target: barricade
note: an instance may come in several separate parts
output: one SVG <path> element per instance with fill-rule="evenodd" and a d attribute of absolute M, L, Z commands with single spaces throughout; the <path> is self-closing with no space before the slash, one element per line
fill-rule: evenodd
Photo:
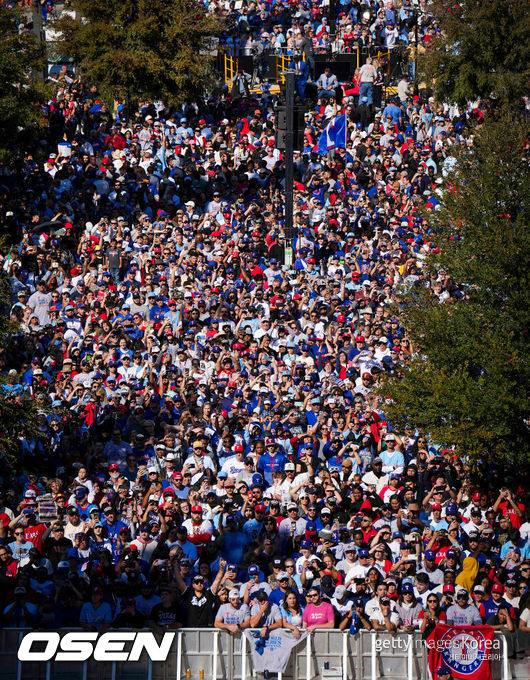
<path fill-rule="evenodd" d="M 243 638 L 213 629 L 181 629 L 176 635 L 166 662 L 152 662 L 146 657 L 138 662 L 97 662 L 93 660 L 82 662 L 18 662 L 17 652 L 21 639 L 28 630 L 0 629 L 0 677 L 4 680 L 141 680 L 184 680 L 189 668 L 191 680 L 197 680 L 202 669 L 204 680 L 250 680 L 261 677 L 253 674 L 249 645 Z M 323 680 L 330 677 L 345 680 L 422 680 L 427 677 L 427 650 L 419 633 L 410 634 L 363 631 L 354 636 L 337 630 L 320 630 L 310 636 L 293 650 L 288 666 L 280 680 Z M 504 636 L 496 634 L 502 654 L 492 662 L 493 680 L 529 680 L 530 667 L 528 658 L 515 661 L 508 658 Z M 326 661 L 330 670 L 323 672 Z M 58 630 L 61 635 L 69 631 Z"/>

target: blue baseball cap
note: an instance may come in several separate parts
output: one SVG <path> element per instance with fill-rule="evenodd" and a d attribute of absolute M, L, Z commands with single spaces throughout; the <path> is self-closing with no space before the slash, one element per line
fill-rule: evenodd
<path fill-rule="evenodd" d="M 254 487 L 256 486 L 262 488 L 263 486 L 263 479 L 261 475 L 262 474 L 256 473 L 252 475 L 252 481 L 251 486 Z"/>
<path fill-rule="evenodd" d="M 432 550 L 427 550 L 426 552 L 425 550 L 424 558 L 427 560 L 435 560 L 436 553 Z"/>
<path fill-rule="evenodd" d="M 449 503 L 446 509 L 446 515 L 451 514 L 457 514 L 458 510 L 456 503 Z"/>
<path fill-rule="evenodd" d="M 358 554 L 359 558 L 366 558 L 370 556 L 370 554 L 368 550 L 366 549 L 361 549 Z"/>
<path fill-rule="evenodd" d="M 256 565 L 250 565 L 248 569 L 248 574 L 251 575 L 255 575 L 259 574 L 260 571 L 258 566 Z"/>
<path fill-rule="evenodd" d="M 407 583 L 402 586 L 402 592 L 403 594 L 408 593 L 413 594 L 414 592 L 412 585 L 408 583 Z"/>
<path fill-rule="evenodd" d="M 451 675 L 452 671 L 451 670 L 448 666 L 444 665 L 442 666 L 441 666 L 437 669 L 436 674 L 439 677 L 445 675 Z"/>
<path fill-rule="evenodd" d="M 300 547 L 303 549 L 311 549 L 312 547 L 312 543 L 311 541 L 307 539 L 303 539 L 301 542 Z"/>

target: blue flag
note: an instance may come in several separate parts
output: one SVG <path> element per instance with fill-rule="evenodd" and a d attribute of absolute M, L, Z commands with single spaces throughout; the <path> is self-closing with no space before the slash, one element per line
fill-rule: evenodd
<path fill-rule="evenodd" d="M 317 152 L 322 155 L 335 148 L 346 146 L 346 115 L 343 114 L 332 119 L 326 127 L 320 137 L 318 143 Z"/>

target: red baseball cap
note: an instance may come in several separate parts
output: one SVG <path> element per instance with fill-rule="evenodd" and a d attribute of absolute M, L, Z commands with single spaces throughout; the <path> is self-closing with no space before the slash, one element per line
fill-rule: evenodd
<path fill-rule="evenodd" d="M 494 584 L 493 585 L 491 591 L 497 593 L 504 593 L 504 588 L 500 583 L 496 583 Z"/>
<path fill-rule="evenodd" d="M 178 471 L 177 471 L 173 473 L 173 478 L 182 478 L 182 472 Z"/>
<path fill-rule="evenodd" d="M 455 591 L 455 587 L 454 586 L 450 584 L 447 584 L 443 586 L 443 592 L 453 592 Z"/>
<path fill-rule="evenodd" d="M 365 340 L 364 336 L 360 335 L 357 335 L 355 339 L 356 342 L 364 342 Z"/>
<path fill-rule="evenodd" d="M 255 507 L 255 511 L 260 512 L 266 512 L 266 506 L 263 504 L 257 504 Z"/>
<path fill-rule="evenodd" d="M 475 492 L 472 497 L 472 500 L 476 502 L 481 500 L 481 493 L 479 492 Z"/>
<path fill-rule="evenodd" d="M 244 451 L 244 449 L 243 445 L 239 444 L 236 444 L 234 447 L 234 451 L 236 452 L 240 452 Z"/>
<path fill-rule="evenodd" d="M 432 510 L 441 510 L 442 508 L 441 504 L 437 503 L 433 503 L 432 506 Z"/>
<path fill-rule="evenodd" d="M 119 470 L 119 465 L 115 463 L 109 466 L 109 471 Z"/>
<path fill-rule="evenodd" d="M 191 512 L 198 512 L 202 513 L 202 506 L 200 505 L 195 505 L 191 507 Z"/>

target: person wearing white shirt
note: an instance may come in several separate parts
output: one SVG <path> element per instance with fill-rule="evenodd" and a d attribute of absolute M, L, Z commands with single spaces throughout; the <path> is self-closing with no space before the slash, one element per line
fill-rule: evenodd
<path fill-rule="evenodd" d="M 235 445 L 234 448 L 235 455 L 230 457 L 225 460 L 220 470 L 229 477 L 235 477 L 241 472 L 245 469 L 245 465 L 244 460 L 245 456 L 244 453 L 244 449 L 242 445 Z"/>
<path fill-rule="evenodd" d="M 279 536 L 283 538 L 288 538 L 292 532 L 294 536 L 299 536 L 304 535 L 307 523 L 305 519 L 298 517 L 298 505 L 295 503 L 289 503 L 287 509 L 288 517 L 282 521 L 279 526 Z"/>
<path fill-rule="evenodd" d="M 351 583 L 357 578 L 364 578 L 367 574 L 371 567 L 371 566 L 368 562 L 370 555 L 369 551 L 365 549 L 361 549 L 358 554 L 358 563 L 350 569 L 346 575 L 344 585 L 348 588 Z"/>

